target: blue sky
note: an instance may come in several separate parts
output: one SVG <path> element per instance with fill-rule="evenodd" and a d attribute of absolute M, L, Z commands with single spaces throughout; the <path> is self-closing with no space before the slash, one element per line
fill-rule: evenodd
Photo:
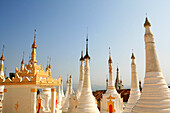
<path fill-rule="evenodd" d="M 31 46 L 33 41 L 34 29 L 37 28 L 37 36 L 36 40 L 38 48 L 37 49 L 37 57 L 38 63 L 42 65 L 45 69 L 47 62 L 47 56 L 51 56 L 52 74 L 54 78 L 62 77 L 65 83 L 67 74 L 71 74 L 73 77 L 73 82 L 74 84 L 78 83 L 79 75 L 79 64 L 80 52 L 81 50 L 85 51 L 85 40 L 88 26 L 89 42 L 89 53 L 91 57 L 90 65 L 91 73 L 91 82 L 95 85 L 103 85 L 104 89 L 106 75 L 108 72 L 108 63 L 107 65 L 109 47 L 111 47 L 111 52 L 113 61 L 114 77 L 116 73 L 117 62 L 119 65 L 121 78 L 125 87 L 129 87 L 131 79 L 130 66 L 131 61 L 130 57 L 133 48 L 136 57 L 137 69 L 139 79 L 143 82 L 145 71 L 144 30 L 143 24 L 147 13 L 156 42 L 156 48 L 163 73 L 167 83 L 170 83 L 170 59 L 170 38 L 169 34 L 170 26 L 170 6 L 169 8 L 170 1 L 166 0 L 162 1 L 154 0 L 133 1 L 99 0 L 47 0 L 0 0 L 0 47 L 1 53 L 3 44 L 5 44 L 5 67 L 7 67 L 7 73 L 14 72 L 16 66 L 19 69 L 23 51 L 25 51 L 25 60 L 27 63 L 31 52 Z"/>

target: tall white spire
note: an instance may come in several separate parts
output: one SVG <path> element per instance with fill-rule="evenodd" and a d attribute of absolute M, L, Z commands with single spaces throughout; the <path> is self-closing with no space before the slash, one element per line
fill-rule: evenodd
<path fill-rule="evenodd" d="M 135 105 L 137 101 L 140 97 L 139 83 L 137 74 L 136 70 L 136 66 L 134 53 L 132 53 L 131 60 L 132 58 L 131 67 L 131 88 L 130 95 L 128 101 L 128 102 L 125 109 L 123 113 L 131 113 L 132 111 L 132 109 Z"/>
<path fill-rule="evenodd" d="M 3 44 L 3 49 L 1 58 L 0 59 L 0 77 L 4 77 L 4 70 L 3 72 L 4 65 L 4 61 L 5 59 L 4 54 L 4 50 L 5 46 Z"/>
<path fill-rule="evenodd" d="M 161 70 L 157 56 L 155 45 L 154 37 L 151 31 L 150 27 L 151 25 L 147 17 L 144 25 L 145 29 L 145 33 L 144 37 L 145 39 L 146 65 L 146 71 L 145 76 L 144 83 L 141 96 L 132 110 L 132 113 L 170 113 L 170 92 Z"/>
<path fill-rule="evenodd" d="M 69 85 L 68 74 L 67 76 L 66 87 L 65 98 L 64 96 L 62 103 L 62 107 L 64 105 L 66 101 L 65 101 L 69 94 Z"/>
<path fill-rule="evenodd" d="M 58 101 L 57 101 L 60 106 L 62 105 L 62 99 L 61 90 L 61 86 L 62 85 L 58 86 L 58 94 L 57 92 L 58 96 Z"/>
<path fill-rule="evenodd" d="M 68 94 L 65 100 L 65 102 L 62 108 L 62 110 L 64 113 L 68 112 L 68 109 L 71 103 L 70 104 L 70 100 L 69 102 L 71 96 L 73 92 L 72 85 L 72 76 L 70 74 L 69 87 Z"/>
<path fill-rule="evenodd" d="M 64 96 L 63 87 L 63 81 L 61 79 L 61 92 L 62 98 L 66 96 Z"/>
<path fill-rule="evenodd" d="M 84 67 L 83 62 L 84 60 L 83 55 L 83 51 L 81 51 L 81 56 L 80 60 L 81 64 L 80 65 L 80 74 L 78 87 L 76 91 L 76 97 L 78 101 L 82 90 L 84 78 Z"/>
<path fill-rule="evenodd" d="M 80 98 L 76 109 L 76 113 L 99 113 L 99 111 L 97 107 L 97 104 L 95 103 L 95 99 L 92 93 L 91 87 L 90 76 L 90 70 L 89 63 L 90 57 L 88 53 L 88 36 L 87 34 L 86 43 L 86 54 L 84 58 L 85 60 L 85 67 L 84 71 L 85 69 L 84 77 L 83 88 L 81 92 Z"/>

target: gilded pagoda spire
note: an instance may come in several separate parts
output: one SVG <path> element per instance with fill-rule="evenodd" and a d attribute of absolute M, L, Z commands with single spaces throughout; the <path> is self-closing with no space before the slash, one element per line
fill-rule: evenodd
<path fill-rule="evenodd" d="M 31 58 L 30 62 L 33 64 L 33 63 L 37 63 L 36 56 L 36 47 L 37 49 L 36 40 L 36 28 L 34 31 L 34 41 L 32 45 L 32 49 Z"/>
<path fill-rule="evenodd" d="M 108 88 L 113 89 L 114 87 L 113 76 L 112 63 L 111 55 L 110 46 L 109 49 L 109 58 L 108 62 L 109 66 L 109 77 L 108 84 Z"/>

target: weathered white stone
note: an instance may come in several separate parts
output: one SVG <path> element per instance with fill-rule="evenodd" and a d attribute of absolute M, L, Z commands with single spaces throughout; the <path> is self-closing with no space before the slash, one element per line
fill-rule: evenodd
<path fill-rule="evenodd" d="M 62 112 L 64 113 L 68 113 L 68 110 L 69 106 L 73 103 L 70 103 L 70 99 L 73 92 L 72 85 L 72 77 L 70 75 L 69 87 L 69 91 L 67 96 L 65 100 L 65 102 L 62 108 Z"/>
<path fill-rule="evenodd" d="M 140 93 L 139 86 L 138 78 L 136 70 L 136 66 L 134 54 L 132 52 L 132 58 L 131 56 L 132 61 L 131 66 L 131 87 L 130 94 L 125 110 L 124 109 L 123 113 L 131 113 L 132 111 L 132 109 L 135 105 L 137 101 L 140 97 Z"/>
<path fill-rule="evenodd" d="M 154 39 L 153 35 L 151 31 L 150 26 L 151 26 L 147 18 L 144 25 L 145 29 L 145 36 L 144 34 L 145 41 L 146 59 L 146 71 L 145 76 L 144 83 L 141 96 L 132 110 L 132 113 L 170 113 L 170 92 L 166 83 L 163 75 L 160 68 L 159 62 L 157 56 Z"/>
<path fill-rule="evenodd" d="M 76 94 L 77 101 L 78 99 L 79 101 L 79 97 L 80 97 L 83 85 L 84 77 L 84 69 L 83 60 L 84 62 L 83 54 L 83 50 L 81 53 L 80 63 L 81 61 L 80 68 L 80 74 L 78 87 L 75 94 Z"/>
<path fill-rule="evenodd" d="M 87 35 L 86 44 L 86 54 L 84 58 L 85 58 L 85 66 L 84 71 L 85 71 L 84 75 L 84 79 L 83 86 L 80 97 L 80 99 L 79 99 L 77 107 L 75 111 L 77 113 L 99 113 L 99 111 L 97 107 L 97 105 L 95 101 L 95 99 L 92 93 L 91 87 L 90 76 L 90 71 L 89 62 L 90 58 L 88 54 L 88 37 Z"/>

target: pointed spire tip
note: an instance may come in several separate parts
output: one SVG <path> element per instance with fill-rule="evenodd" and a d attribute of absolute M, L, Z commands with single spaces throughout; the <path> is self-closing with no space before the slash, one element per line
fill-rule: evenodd
<path fill-rule="evenodd" d="M 145 20 L 144 27 L 150 26 L 149 27 L 151 26 L 150 21 L 149 23 L 147 16 Z"/>
<path fill-rule="evenodd" d="M 5 60 L 4 53 L 5 45 L 3 45 L 3 49 L 1 58 L 0 59 L 1 60 L 5 61 L 3 60 Z"/>

